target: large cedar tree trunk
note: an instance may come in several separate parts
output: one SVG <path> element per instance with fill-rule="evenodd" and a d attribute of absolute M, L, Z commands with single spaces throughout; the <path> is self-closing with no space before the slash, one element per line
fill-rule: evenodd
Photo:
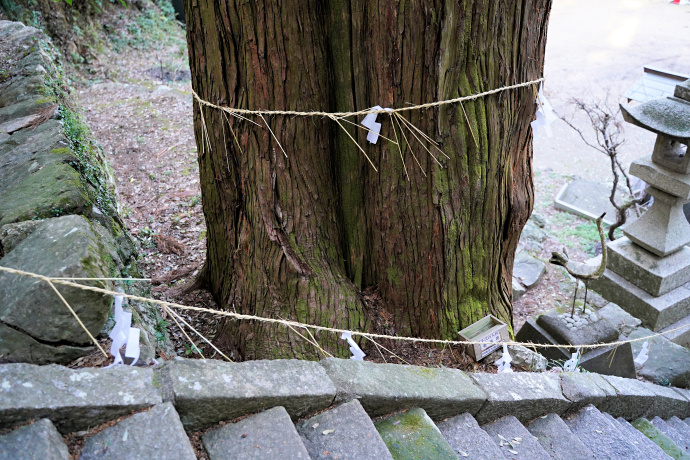
<path fill-rule="evenodd" d="M 397 147 L 381 138 L 376 146 L 365 142 L 366 132 L 344 123 L 378 168 L 377 173 L 338 125 L 325 117 L 265 116 L 287 154 L 287 158 L 259 116 L 250 116 L 259 126 L 195 104 L 195 121 L 208 247 L 204 278 L 221 307 L 238 312 L 348 329 L 371 330 L 373 324 L 386 326 L 382 332 L 433 338 L 457 339 L 457 331 L 490 312 L 511 324 L 512 266 L 517 240 L 533 206 L 531 123 L 536 109 L 534 88 L 526 87 L 463 103 L 471 128 L 459 104 L 407 112 L 403 115 L 438 142 L 451 159 L 440 158 L 441 168 L 407 131 L 407 137 L 422 168 L 406 150 L 407 180 Z M 193 89 L 204 99 L 218 105 L 250 109 L 353 111 L 375 106 L 397 107 L 453 98 L 539 78 L 542 74 L 546 30 L 551 0 L 370 1 L 366 0 L 186 0 L 186 10 Z M 253 321 L 224 321 L 214 342 L 243 358 L 317 357 L 317 350 L 289 328 Z M 332 353 L 343 353 L 344 343 L 334 334 L 320 333 L 316 340 Z M 390 118 L 379 114 L 383 135 L 394 138 Z M 362 292 L 375 293 L 381 311 L 373 312 Z"/>

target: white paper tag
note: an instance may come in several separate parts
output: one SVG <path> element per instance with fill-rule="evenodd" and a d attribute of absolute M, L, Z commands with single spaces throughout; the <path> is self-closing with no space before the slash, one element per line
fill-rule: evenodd
<path fill-rule="evenodd" d="M 512 358 L 509 353 L 508 349 L 507 344 L 503 343 L 503 356 L 498 360 L 494 363 L 498 368 L 498 373 L 512 373 L 513 371 L 510 364 L 512 362 Z"/>
<path fill-rule="evenodd" d="M 580 353 L 580 348 L 578 348 L 576 352 L 571 355 L 571 359 L 567 360 L 564 364 L 562 369 L 566 372 L 579 372 L 579 369 L 577 367 L 579 363 Z"/>
<path fill-rule="evenodd" d="M 132 358 L 134 359 L 130 365 L 134 366 L 138 360 L 140 356 L 140 347 L 139 343 L 140 337 L 140 328 L 130 328 L 129 331 L 125 353 L 125 357 Z"/>
<path fill-rule="evenodd" d="M 538 106 L 536 114 L 536 118 L 531 124 L 535 138 L 545 134 L 548 137 L 553 137 L 553 133 L 550 126 L 558 117 L 550 104 L 543 94 L 543 85 L 540 85 L 536 102 Z"/>
<path fill-rule="evenodd" d="M 367 136 L 367 141 L 373 144 L 376 144 L 381 130 L 381 123 L 376 123 L 377 113 L 368 113 L 364 118 L 361 123 L 364 126 L 370 130 Z M 393 109 L 387 108 L 383 109 L 382 107 L 377 105 L 371 108 L 371 110 L 385 110 L 390 112 Z"/>
<path fill-rule="evenodd" d="M 343 332 L 340 338 L 344 340 L 347 340 L 350 346 L 349 348 L 353 356 L 349 359 L 363 361 L 363 358 L 366 356 L 357 344 L 352 338 L 351 332 Z"/>
<path fill-rule="evenodd" d="M 637 357 L 634 359 L 634 363 L 636 367 L 641 367 L 645 364 L 648 359 L 649 347 L 649 340 L 647 340 L 643 345 L 641 350 Z"/>

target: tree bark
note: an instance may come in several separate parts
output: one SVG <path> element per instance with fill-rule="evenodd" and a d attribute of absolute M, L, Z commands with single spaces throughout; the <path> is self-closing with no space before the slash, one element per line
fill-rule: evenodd
<path fill-rule="evenodd" d="M 397 146 L 380 138 L 376 146 L 366 142 L 367 131 L 342 123 L 376 165 L 377 172 L 338 124 L 325 117 L 251 116 L 256 125 L 195 104 L 195 123 L 207 234 L 206 280 L 220 306 L 238 312 L 356 330 L 369 330 L 383 318 L 384 332 L 422 337 L 456 339 L 458 330 L 490 313 L 511 324 L 512 266 L 517 240 L 533 206 L 531 122 L 536 108 L 533 87 L 500 92 L 474 101 L 406 112 L 404 116 L 438 143 L 449 159 L 436 152 L 440 167 L 408 130 L 403 134 L 387 115 L 379 115 L 383 136 L 400 140 L 405 166 Z M 247 2 L 228 0 L 187 0 L 186 11 L 193 88 L 203 99 L 219 105 L 251 109 L 354 111 L 377 105 L 395 107 L 455 98 L 541 77 L 550 0 L 504 2 L 462 0 L 446 1 L 279 0 Z M 317 349 L 293 330 L 256 321 L 224 321 L 214 341 L 243 359 L 278 357 L 316 357 Z M 334 334 L 321 334 L 316 340 L 326 351 L 342 354 L 348 347 Z M 383 309 L 377 312 L 364 301 L 363 290 L 376 291 Z"/>

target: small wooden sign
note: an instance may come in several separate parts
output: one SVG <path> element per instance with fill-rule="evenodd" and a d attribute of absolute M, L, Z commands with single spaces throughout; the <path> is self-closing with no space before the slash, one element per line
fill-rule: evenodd
<path fill-rule="evenodd" d="M 508 327 L 505 323 L 490 314 L 459 332 L 460 340 L 465 341 L 492 342 L 491 344 L 475 344 L 466 346 L 466 352 L 477 361 L 481 360 L 499 347 L 502 341 L 510 341 Z"/>

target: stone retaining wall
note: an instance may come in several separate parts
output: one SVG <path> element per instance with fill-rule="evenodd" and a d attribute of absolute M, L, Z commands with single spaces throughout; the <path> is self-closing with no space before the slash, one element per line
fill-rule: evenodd
<path fill-rule="evenodd" d="M 60 63 L 60 54 L 42 32 L 17 22 L 0 21 L 0 266 L 15 268 L 54 277 L 104 278 L 137 275 L 136 248 L 120 217 L 115 195 L 114 181 L 101 148 L 93 138 L 80 113 L 74 108 Z M 67 363 L 91 351 L 92 343 L 50 286 L 18 275 L 0 273 L 0 362 Z M 112 298 L 89 292 L 60 287 L 61 292 L 95 337 L 102 332 L 111 311 Z M 132 305 L 134 316 L 142 330 L 143 359 L 153 358 L 155 325 L 158 320 L 156 310 L 144 305 Z M 99 281 L 92 284 L 111 289 L 115 286 L 111 281 Z"/>

